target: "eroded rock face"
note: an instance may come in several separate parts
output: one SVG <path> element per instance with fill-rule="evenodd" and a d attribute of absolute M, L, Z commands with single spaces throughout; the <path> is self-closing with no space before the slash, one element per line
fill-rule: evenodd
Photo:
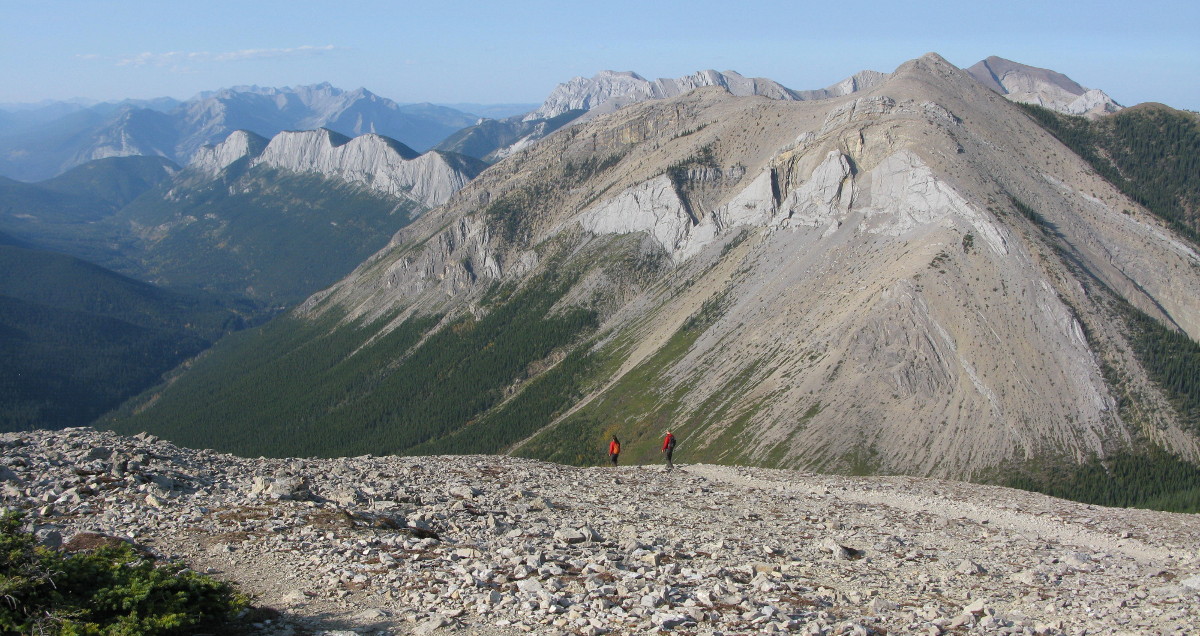
<path fill-rule="evenodd" d="M 314 173 L 365 186 L 394 196 L 412 198 L 427 207 L 439 206 L 483 169 L 481 164 L 434 151 L 420 155 L 397 141 L 375 134 L 366 134 L 350 139 L 328 130 L 283 132 L 268 142 L 248 132 L 238 130 L 220 144 L 203 148 L 189 167 L 214 175 L 238 160 L 248 158 L 253 166 L 259 165 L 301 173 Z"/>
<path fill-rule="evenodd" d="M 210 175 L 216 175 L 235 162 L 244 158 L 253 158 L 259 156 L 269 143 L 267 139 L 248 131 L 241 130 L 232 132 L 221 144 L 203 146 L 195 155 L 188 167 Z"/>
<path fill-rule="evenodd" d="M 627 190 L 581 215 L 579 223 L 587 231 L 597 234 L 623 234 L 647 231 L 667 252 L 676 253 L 684 250 L 690 238 L 694 221 L 685 208 L 669 178 L 663 175 Z"/>
<path fill-rule="evenodd" d="M 89 547 L 120 539 L 236 584 L 259 604 L 282 611 L 278 618 L 254 626 L 259 633 L 457 633 L 638 634 L 661 629 L 686 634 L 743 633 L 1034 633 L 1041 634 L 1186 632 L 1200 620 L 1197 516 L 1095 507 L 1007 489 L 909 478 L 844 478 L 799 472 L 697 465 L 581 469 L 519 459 L 481 456 L 255 460 L 176 447 L 145 435 L 129 438 L 87 429 L 0 434 L 0 457 L 9 468 L 0 491 L 4 506 L 22 511 L 43 542 Z"/>

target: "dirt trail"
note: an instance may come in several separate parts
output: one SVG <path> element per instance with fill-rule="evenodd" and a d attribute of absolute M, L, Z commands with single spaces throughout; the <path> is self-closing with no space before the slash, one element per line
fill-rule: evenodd
<path fill-rule="evenodd" d="M 879 478 L 868 481 L 830 476 L 797 477 L 789 474 L 788 481 L 772 479 L 735 467 L 711 465 L 690 465 L 683 468 L 690 473 L 710 480 L 735 486 L 807 494 L 827 494 L 848 503 L 885 506 L 911 514 L 920 513 L 950 519 L 965 519 L 995 528 L 1026 535 L 1033 535 L 1058 544 L 1096 551 L 1120 553 L 1141 562 L 1161 563 L 1194 551 L 1200 546 L 1200 515 L 1178 515 L 1179 527 L 1158 527 L 1151 545 L 1127 532 L 1104 531 L 1105 519 L 1112 515 L 1139 515 L 1149 511 L 1103 508 L 1021 492 L 1024 501 L 1032 497 L 1042 499 L 1031 508 L 1018 511 L 1015 497 L 1005 497 L 1008 489 L 996 488 L 992 497 L 981 497 L 977 486 L 968 493 L 956 493 L 960 486 L 952 482 L 906 478 Z M 887 488 L 863 489 L 863 483 L 878 484 Z"/>

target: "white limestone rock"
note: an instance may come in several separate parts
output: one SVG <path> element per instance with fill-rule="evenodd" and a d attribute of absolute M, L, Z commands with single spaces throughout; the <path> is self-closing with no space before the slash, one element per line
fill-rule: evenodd
<path fill-rule="evenodd" d="M 325 129 L 281 132 L 269 141 L 245 131 L 235 131 L 222 143 L 201 148 L 189 168 L 212 177 L 239 160 L 246 159 L 253 166 L 264 166 L 300 173 L 312 173 L 353 183 L 394 196 L 410 198 L 427 207 L 435 207 L 445 202 L 475 176 L 482 167 L 467 160 L 433 151 L 420 155 L 395 140 L 375 134 L 364 134 L 352 139 Z"/>
<path fill-rule="evenodd" d="M 245 130 L 238 130 L 233 132 L 220 144 L 202 146 L 194 156 L 188 167 L 214 177 L 235 162 L 244 158 L 252 159 L 259 156 L 269 143 L 265 138 Z"/>
<path fill-rule="evenodd" d="M 350 139 L 323 129 L 314 131 L 284 132 L 275 137 L 253 164 L 301 172 L 313 172 L 355 183 L 396 196 L 408 196 L 429 207 L 440 205 L 474 176 L 455 169 L 442 153 L 434 152 L 418 155 L 401 143 L 379 135 L 367 134 Z"/>

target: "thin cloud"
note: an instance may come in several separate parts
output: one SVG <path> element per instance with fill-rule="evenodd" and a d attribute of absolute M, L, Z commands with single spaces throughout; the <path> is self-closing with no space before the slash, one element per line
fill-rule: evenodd
<path fill-rule="evenodd" d="M 205 51 L 195 52 L 174 51 L 161 53 L 144 52 L 118 59 L 117 66 L 146 67 L 174 67 L 181 64 L 214 62 L 218 63 L 247 60 L 319 55 L 338 49 L 332 45 L 316 46 L 304 45 L 299 47 L 267 49 L 247 49 L 236 51 L 214 53 Z"/>
<path fill-rule="evenodd" d="M 286 57 L 310 55 L 319 55 L 336 49 L 333 45 L 317 46 L 304 45 L 292 48 L 268 49 L 249 49 L 218 54 L 213 57 L 214 61 L 222 62 L 255 59 Z"/>

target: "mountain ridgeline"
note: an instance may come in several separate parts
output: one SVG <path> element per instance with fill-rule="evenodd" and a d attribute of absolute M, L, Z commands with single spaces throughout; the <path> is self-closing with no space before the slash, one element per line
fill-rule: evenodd
<path fill-rule="evenodd" d="M 223 335 L 291 307 L 347 274 L 415 217 L 446 199 L 482 169 L 480 161 L 449 153 L 419 154 L 395 140 L 372 134 L 350 139 L 328 130 L 281 134 L 270 140 L 239 131 L 220 145 L 207 148 L 185 169 L 159 157 L 115 157 L 86 163 L 53 179 L 33 184 L 0 179 L 0 248 L 5 267 L 0 285 L 0 348 L 5 354 L 0 370 L 0 430 L 83 425 L 163 379 L 161 375 L 203 351 Z"/>
<path fill-rule="evenodd" d="M 202 94 L 183 102 L 172 100 L 102 104 L 87 108 L 62 104 L 56 109 L 45 109 L 0 119 L 0 174 L 24 181 L 43 180 L 90 161 L 103 158 L 138 155 L 162 157 L 182 165 L 189 163 L 204 146 L 220 143 L 235 131 L 246 130 L 270 139 L 282 131 L 326 128 L 350 137 L 372 134 L 387 136 L 424 152 L 452 133 L 475 123 L 479 117 L 456 109 L 430 104 L 400 104 L 362 89 L 347 91 L 325 84 L 284 88 L 243 86 Z"/>
<path fill-rule="evenodd" d="M 1129 479 L 1126 494 L 1148 479 L 1168 486 L 1134 496 L 1134 504 L 1180 494 L 1197 485 L 1188 470 L 1200 457 L 1200 427 L 1190 414 L 1196 337 L 1200 337 L 1200 260 L 1196 246 L 1056 138 L 1024 110 L 932 53 L 847 93 L 807 101 L 735 96 L 717 86 L 635 104 L 583 121 L 513 153 L 405 228 L 348 276 L 285 316 L 222 341 L 169 383 L 140 397 L 106 420 L 118 432 L 148 430 L 183 444 L 255 455 L 505 452 L 578 464 L 599 463 L 609 436 L 620 436 L 628 461 L 651 461 L 667 427 L 679 436 L 678 460 L 866 473 L 902 473 L 1049 487 L 1053 467 L 1108 467 L 1121 458 L 1174 458 L 1150 463 L 1173 476 L 1143 472 Z"/>

